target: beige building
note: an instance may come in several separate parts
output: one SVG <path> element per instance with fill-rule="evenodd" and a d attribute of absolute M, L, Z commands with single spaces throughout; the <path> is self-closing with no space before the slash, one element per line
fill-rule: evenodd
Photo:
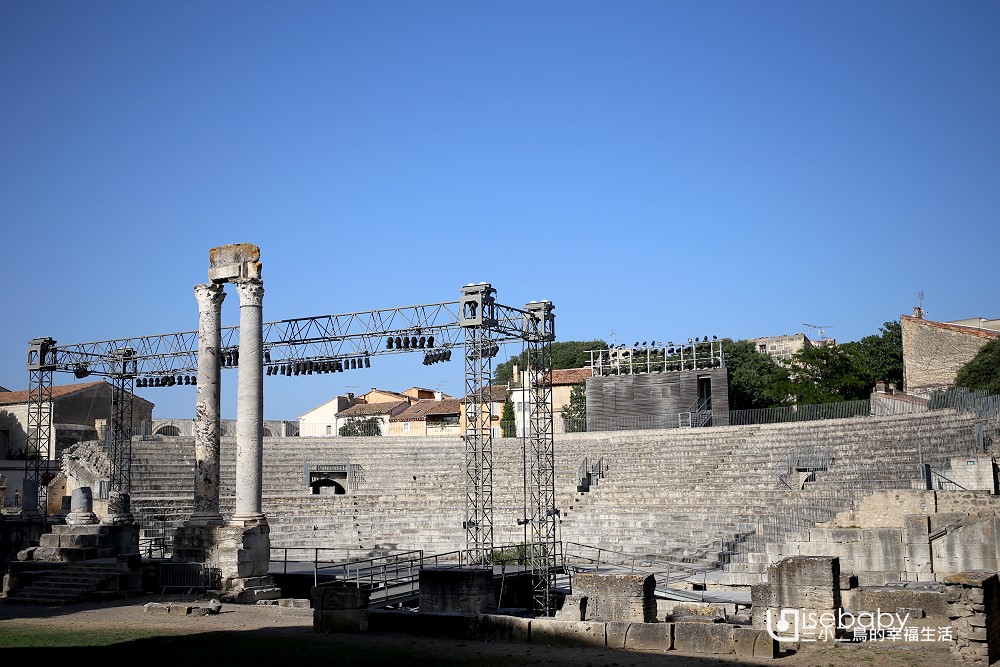
<path fill-rule="evenodd" d="M 299 434 L 303 437 L 335 437 L 340 435 L 342 428 L 352 423 L 366 423 L 370 429 L 377 422 L 377 432 L 382 435 L 427 435 L 453 432 L 458 435 L 458 425 L 454 418 L 458 413 L 453 404 L 447 402 L 455 399 L 439 391 L 418 387 L 412 387 L 401 393 L 373 388 L 368 392 L 356 397 L 352 394 L 336 397 L 299 416 Z M 419 404 L 420 409 L 412 409 Z"/>
<path fill-rule="evenodd" d="M 946 322 L 936 322 L 924 319 L 922 310 L 916 307 L 912 316 L 901 315 L 901 322 L 904 368 L 904 392 L 926 398 L 934 391 L 954 386 L 956 376 L 961 367 L 971 360 L 986 343 L 1000 336 L 999 321 L 994 319 L 975 318 Z"/>
<path fill-rule="evenodd" d="M 436 391 L 434 398 L 418 399 L 400 413 L 389 418 L 389 436 L 420 436 L 461 435 L 462 407 L 461 401 Z"/>
<path fill-rule="evenodd" d="M 503 406 L 507 399 L 510 391 L 506 385 L 490 385 L 483 388 L 484 396 L 489 403 L 488 407 L 490 415 L 489 424 L 490 433 L 494 437 L 499 437 L 502 435 L 501 420 L 503 410 Z M 468 422 L 466 414 L 468 403 L 468 396 L 460 401 L 462 409 L 460 417 L 460 422 L 461 434 L 466 431 Z"/>
<path fill-rule="evenodd" d="M 50 441 L 43 455 L 48 454 L 50 462 L 59 459 L 64 449 L 79 442 L 97 440 L 105 430 L 111 418 L 111 399 L 113 386 L 104 381 L 52 386 L 50 408 L 52 419 Z M 29 424 L 29 391 L 0 391 L 0 507 L 16 504 L 14 492 L 22 487 L 26 467 L 25 454 L 27 447 Z M 133 433 L 142 433 L 152 419 L 153 403 L 132 395 Z M 58 463 L 52 463 L 54 471 L 58 471 Z"/>
<path fill-rule="evenodd" d="M 561 416 L 562 411 L 569 403 L 573 388 L 581 383 L 585 383 L 592 375 L 592 370 L 588 368 L 576 368 L 574 369 L 560 369 L 551 371 L 551 384 L 553 411 L 553 428 L 556 433 L 561 433 L 565 431 L 565 424 Z M 526 372 L 521 372 L 514 375 L 519 379 L 511 386 L 510 397 L 514 405 L 514 411 L 517 424 L 517 432 L 520 436 L 525 433 L 525 425 L 530 418 L 531 394 L 526 391 L 521 391 L 527 381 Z"/>
<path fill-rule="evenodd" d="M 111 419 L 111 402 L 113 387 L 106 380 L 66 385 L 52 386 L 51 399 L 52 430 L 49 450 L 54 458 L 58 458 L 65 447 L 80 441 L 97 439 L 101 432 Z M 27 444 L 27 433 L 29 426 L 29 390 L 0 392 L 0 458 L 23 457 Z M 132 395 L 132 431 L 140 434 L 152 419 L 153 403 Z"/>
<path fill-rule="evenodd" d="M 344 396 L 337 396 L 305 413 L 299 416 L 299 436 L 304 437 L 321 437 L 337 435 L 337 414 L 351 405 L 355 396 L 351 394 Z"/>
<path fill-rule="evenodd" d="M 776 361 L 787 364 L 793 355 L 803 349 L 817 346 L 836 345 L 836 340 L 831 338 L 824 338 L 819 341 L 812 341 L 802 333 L 797 334 L 752 338 L 748 340 L 754 343 L 758 352 L 771 355 Z"/>

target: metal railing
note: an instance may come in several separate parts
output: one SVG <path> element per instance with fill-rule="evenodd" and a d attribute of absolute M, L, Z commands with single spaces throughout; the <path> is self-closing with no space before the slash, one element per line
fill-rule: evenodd
<path fill-rule="evenodd" d="M 705 577 L 707 573 L 717 568 L 651 557 L 652 556 L 632 554 L 622 551 L 574 542 L 564 542 L 563 546 L 564 566 L 571 590 L 573 574 L 584 572 L 620 572 L 652 574 L 656 581 L 656 587 L 661 590 L 669 589 L 671 585 L 689 581 L 700 576 Z"/>
<path fill-rule="evenodd" d="M 145 557 L 161 559 L 170 557 L 172 553 L 173 539 L 173 530 L 168 528 L 165 515 L 140 513 L 138 522 L 140 527 L 139 542 L 139 553 Z"/>
<path fill-rule="evenodd" d="M 360 549 L 354 558 L 351 550 L 304 547 L 278 547 L 270 550 L 270 570 L 271 574 L 312 574 L 314 586 L 350 586 L 370 590 L 370 605 L 388 605 L 414 598 L 419 594 L 419 570 L 424 567 L 445 568 L 481 567 L 478 550 L 458 550 L 425 555 L 424 550 L 390 551 L 374 556 L 363 556 Z M 494 572 L 502 576 L 511 568 L 521 571 L 531 568 L 529 544 L 494 545 L 492 555 Z M 558 569 L 562 569 L 564 557 L 561 543 L 556 544 L 557 553 L 546 556 L 546 564 L 555 562 Z"/>
<path fill-rule="evenodd" d="M 584 457 L 578 469 L 577 475 L 578 483 L 577 490 L 581 492 L 589 491 L 591 486 L 596 486 L 604 476 L 607 469 L 602 456 L 593 466 L 589 462 L 589 457 Z"/>
<path fill-rule="evenodd" d="M 172 588 L 180 588 L 189 593 L 199 590 L 203 591 L 218 588 L 219 584 L 220 570 L 203 563 L 161 563 L 158 572 L 161 593 Z"/>
<path fill-rule="evenodd" d="M 928 490 L 967 490 L 966 487 L 956 482 L 942 474 L 934 470 L 930 464 L 924 464 L 926 488 Z"/>

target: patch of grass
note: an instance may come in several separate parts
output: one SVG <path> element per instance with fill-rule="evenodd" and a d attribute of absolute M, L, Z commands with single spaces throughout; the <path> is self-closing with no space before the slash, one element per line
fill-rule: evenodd
<path fill-rule="evenodd" d="M 184 664 L 197 655 L 199 663 L 216 659 L 221 664 L 233 664 L 234 660 L 258 665 L 264 659 L 280 660 L 280 664 L 324 664 L 336 655 L 337 662 L 355 667 L 372 667 L 377 665 L 430 664 L 448 667 L 463 667 L 473 665 L 479 667 L 507 665 L 509 659 L 475 655 L 478 648 L 467 645 L 460 647 L 453 645 L 442 652 L 442 647 L 431 642 L 380 642 L 378 636 L 352 637 L 350 641 L 339 641 L 336 635 L 289 636 L 268 632 L 231 632 L 166 634 L 161 630 L 140 630 L 114 629 L 81 631 L 7 625 L 0 634 L 0 644 L 4 657 L 29 656 L 36 662 L 47 654 L 79 656 L 84 662 L 91 657 L 118 657 L 133 659 L 137 654 L 155 657 L 150 664 Z M 441 655 L 449 650 L 452 655 Z"/>

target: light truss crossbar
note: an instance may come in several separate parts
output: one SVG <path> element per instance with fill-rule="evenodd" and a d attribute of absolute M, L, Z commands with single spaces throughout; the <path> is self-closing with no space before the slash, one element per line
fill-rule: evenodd
<path fill-rule="evenodd" d="M 432 304 L 276 321 L 263 324 L 264 350 L 272 364 L 294 361 L 374 356 L 409 353 L 411 349 L 386 348 L 385 339 L 390 336 L 433 336 L 436 348 L 460 347 L 463 343 L 463 334 L 458 322 L 457 301 Z M 76 372 L 80 378 L 87 375 L 112 376 L 114 355 L 120 349 L 133 349 L 137 377 L 197 373 L 198 331 L 190 331 L 63 345 L 51 348 L 50 359 L 55 371 Z M 520 320 L 523 310 L 497 305 L 500 315 L 492 340 L 498 344 L 520 340 Z M 238 349 L 239 327 L 222 327 L 222 352 Z"/>

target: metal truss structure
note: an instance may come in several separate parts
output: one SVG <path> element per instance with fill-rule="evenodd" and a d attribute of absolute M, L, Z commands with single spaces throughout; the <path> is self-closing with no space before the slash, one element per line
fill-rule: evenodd
<path fill-rule="evenodd" d="M 660 342 L 637 342 L 631 347 L 620 345 L 609 348 L 589 351 L 589 361 L 593 377 L 718 368 L 725 367 L 725 358 L 722 341 L 716 336 L 699 338 L 688 338 L 686 343 L 675 344 L 671 341 L 666 343 Z"/>
<path fill-rule="evenodd" d="M 323 373 L 370 367 L 372 356 L 425 352 L 425 363 L 450 358 L 452 349 L 463 346 L 465 359 L 466 540 L 471 562 L 490 568 L 493 562 L 492 425 L 492 360 L 503 344 L 520 341 L 526 346 L 533 375 L 530 420 L 525 437 L 531 440 L 532 571 L 536 574 L 536 611 L 547 615 L 553 610 L 549 589 L 557 557 L 551 369 L 551 343 L 555 340 L 552 302 L 530 302 L 523 310 L 496 303 L 495 290 L 488 282 L 463 286 L 459 301 L 276 321 L 263 324 L 263 362 L 268 376 Z M 192 384 L 197 373 L 198 331 L 189 331 L 57 346 L 52 338 L 33 339 L 29 345 L 29 427 L 26 457 L 26 483 L 44 494 L 52 437 L 52 373 L 72 371 L 78 379 L 93 375 L 110 378 L 113 389 L 109 452 L 112 463 L 110 490 L 128 494 L 131 488 L 132 395 L 135 387 Z M 222 332 L 222 367 L 238 367 L 239 327 L 223 327 Z M 45 514 L 46 502 L 38 497 L 38 509 Z"/>

